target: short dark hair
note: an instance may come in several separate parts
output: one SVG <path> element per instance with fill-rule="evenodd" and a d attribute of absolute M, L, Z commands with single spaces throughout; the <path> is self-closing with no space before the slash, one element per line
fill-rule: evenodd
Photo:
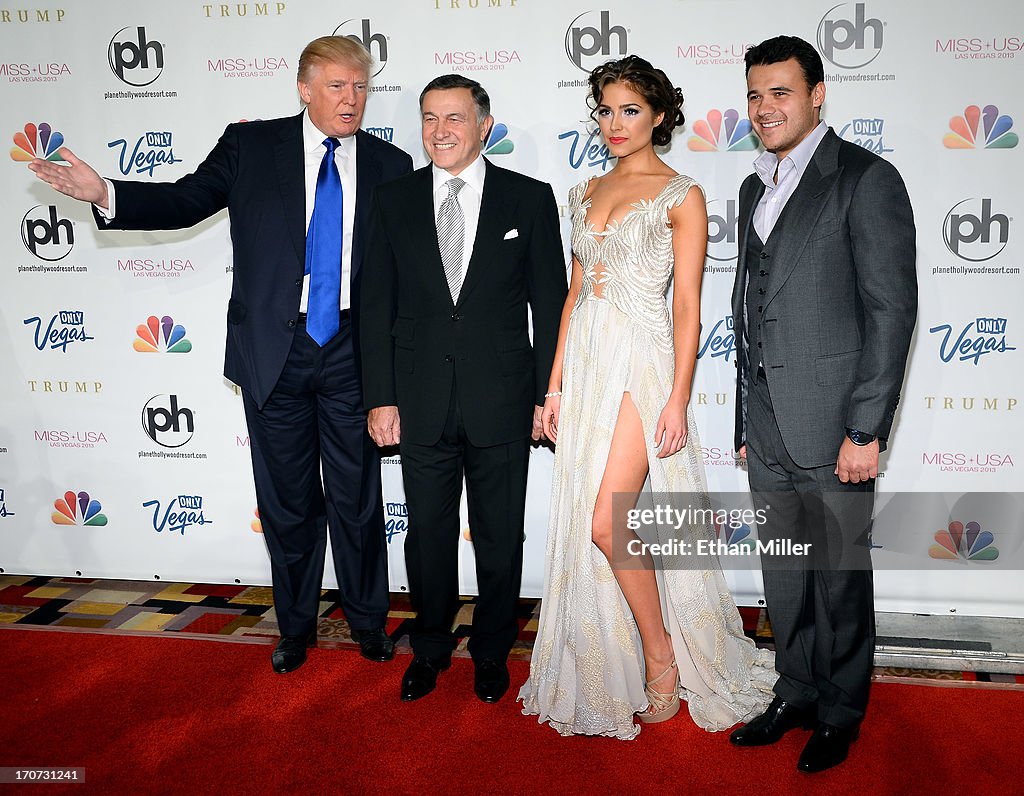
<path fill-rule="evenodd" d="M 490 114 L 490 102 L 489 95 L 479 82 L 458 74 L 449 74 L 436 77 L 425 86 L 419 97 L 419 106 L 422 112 L 424 98 L 428 92 L 435 90 L 443 90 L 465 88 L 470 90 L 474 104 L 477 110 L 478 121 L 482 123 Z"/>
<path fill-rule="evenodd" d="M 766 40 L 748 50 L 744 56 L 747 75 L 753 66 L 763 66 L 782 62 L 794 58 L 800 66 L 806 82 L 811 90 L 818 84 L 824 82 L 824 69 L 821 57 L 811 44 L 799 37 L 782 35 L 774 37 Z"/>
<path fill-rule="evenodd" d="M 624 83 L 643 97 L 655 114 L 664 113 L 664 119 L 652 132 L 652 142 L 658 146 L 665 146 L 670 142 L 673 129 L 685 122 L 681 111 L 683 96 L 681 90 L 674 86 L 664 71 L 656 68 L 649 62 L 637 55 L 629 55 L 624 58 L 599 65 L 588 75 L 592 102 L 591 118 L 595 119 L 597 107 L 601 104 L 604 90 L 609 84 Z"/>

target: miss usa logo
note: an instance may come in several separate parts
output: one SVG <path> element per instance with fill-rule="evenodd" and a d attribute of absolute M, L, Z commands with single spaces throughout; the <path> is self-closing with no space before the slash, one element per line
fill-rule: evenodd
<path fill-rule="evenodd" d="M 1003 318 L 988 318 L 980 317 L 966 324 L 958 334 L 954 336 L 954 327 L 950 324 L 942 324 L 929 328 L 929 333 L 941 335 L 939 350 L 940 359 L 947 364 L 955 358 L 960 362 L 971 361 L 978 366 L 981 358 L 992 353 L 1001 353 L 1016 350 L 1016 347 L 1008 344 L 1006 334 L 1007 320 Z"/>

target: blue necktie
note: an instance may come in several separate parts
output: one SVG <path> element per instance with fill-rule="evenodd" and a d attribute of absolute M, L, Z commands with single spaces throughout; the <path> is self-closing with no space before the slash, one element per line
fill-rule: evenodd
<path fill-rule="evenodd" d="M 339 327 L 342 240 L 343 222 L 343 197 L 341 181 L 333 154 L 339 143 L 336 138 L 328 137 L 322 142 L 327 149 L 320 166 L 316 186 L 314 206 L 306 239 L 305 273 L 309 275 L 309 289 L 307 307 L 307 332 L 321 347 L 337 334 Z"/>

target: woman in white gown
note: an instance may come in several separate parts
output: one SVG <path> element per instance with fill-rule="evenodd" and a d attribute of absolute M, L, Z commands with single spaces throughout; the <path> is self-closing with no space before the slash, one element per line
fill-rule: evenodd
<path fill-rule="evenodd" d="M 772 699 L 773 657 L 743 635 L 740 617 L 716 559 L 702 558 L 699 568 L 680 557 L 653 562 L 648 554 L 631 556 L 633 533 L 622 526 L 624 508 L 632 508 L 648 479 L 652 493 L 687 493 L 691 505 L 709 506 L 701 449 L 688 404 L 699 336 L 699 298 L 707 238 L 707 217 L 703 192 L 691 178 L 677 174 L 656 155 L 654 145 L 668 145 L 673 128 L 682 123 L 682 96 L 665 75 L 641 58 L 631 56 L 599 66 L 589 77 L 595 118 L 616 165 L 607 175 L 585 181 L 570 191 L 572 271 L 543 418 L 545 433 L 556 445 L 543 601 L 529 679 L 520 692 L 525 714 L 536 715 L 563 734 L 589 734 L 631 739 L 640 731 L 633 717 L 652 723 L 672 717 L 684 698 L 695 722 L 707 730 L 721 730 L 760 714 Z M 711 525 L 657 528 L 659 541 L 715 539 Z M 674 280 L 671 316 L 666 298 L 669 279 Z"/>

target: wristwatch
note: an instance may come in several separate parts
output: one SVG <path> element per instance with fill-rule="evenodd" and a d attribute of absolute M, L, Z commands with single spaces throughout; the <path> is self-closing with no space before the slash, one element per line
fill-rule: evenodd
<path fill-rule="evenodd" d="M 856 446 L 865 446 L 876 440 L 876 436 L 859 430 L 847 427 L 846 430 L 846 435 Z"/>

